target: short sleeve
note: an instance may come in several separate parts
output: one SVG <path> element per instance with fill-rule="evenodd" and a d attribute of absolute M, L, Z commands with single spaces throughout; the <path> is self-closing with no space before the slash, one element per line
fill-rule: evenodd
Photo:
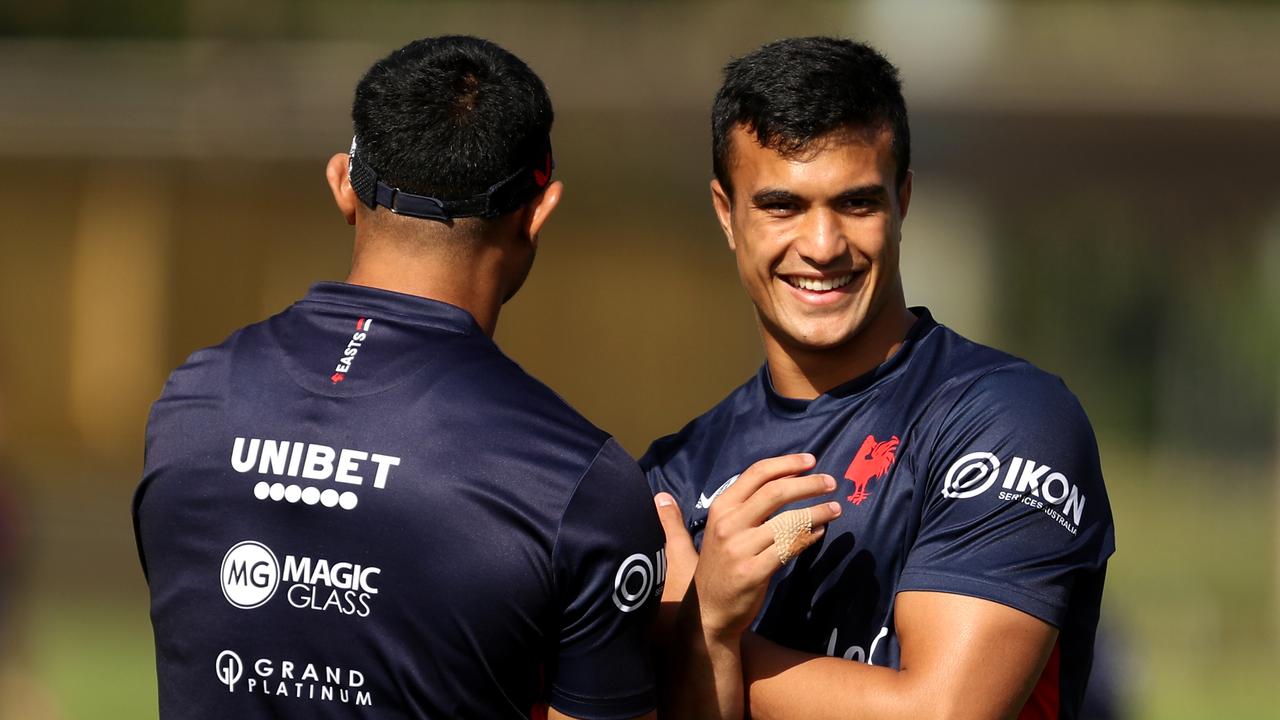
<path fill-rule="evenodd" d="M 678 497 L 679 488 L 673 485 L 667 478 L 662 466 L 654 464 L 642 464 L 641 466 L 650 488 L 651 493 L 656 494 L 660 492 L 666 492 L 670 493 L 674 496 Z"/>
<path fill-rule="evenodd" d="M 1063 623 L 1075 584 L 1088 575 L 1101 574 L 1115 547 L 1112 516 L 1101 472 L 1095 437 L 1081 406 L 1059 379 L 1027 366 L 998 370 L 979 379 L 963 393 L 934 434 L 924 462 L 925 485 L 920 527 L 905 564 L 898 590 L 926 590 L 964 594 L 1008 605 L 1060 627 Z"/>
<path fill-rule="evenodd" d="M 634 460 L 612 439 L 607 442 L 581 480 L 565 512 L 557 538 L 554 559 L 557 586 L 562 597 L 562 613 L 554 667 L 550 673 L 550 705 L 570 716 L 589 719 L 634 718 L 655 708 L 655 683 L 649 643 L 666 573 L 664 537 L 645 479 Z"/>
<path fill-rule="evenodd" d="M 687 507 L 685 503 L 691 490 L 686 483 L 677 482 L 668 471 L 668 466 L 674 462 L 669 456 L 669 447 L 675 436 L 669 436 L 655 441 L 644 455 L 639 459 L 639 465 L 647 479 L 651 494 L 655 495 L 660 492 L 667 492 L 677 499 L 677 504 L 683 508 Z"/>

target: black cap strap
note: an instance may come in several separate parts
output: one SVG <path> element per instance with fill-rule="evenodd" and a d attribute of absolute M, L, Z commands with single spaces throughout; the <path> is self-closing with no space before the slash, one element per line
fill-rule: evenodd
<path fill-rule="evenodd" d="M 357 140 L 353 137 L 350 153 L 349 178 L 359 199 L 372 209 L 381 204 L 396 214 L 445 222 L 462 217 L 498 217 L 525 203 L 549 184 L 554 165 L 549 138 L 536 166 L 522 168 L 494 185 L 481 194 L 458 200 L 445 200 L 406 192 L 388 185 L 378 178 L 376 171 L 364 161 L 357 148 Z"/>

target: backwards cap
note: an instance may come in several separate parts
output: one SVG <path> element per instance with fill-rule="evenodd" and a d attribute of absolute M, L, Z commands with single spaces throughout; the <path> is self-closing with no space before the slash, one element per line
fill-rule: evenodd
<path fill-rule="evenodd" d="M 453 218 L 472 217 L 496 218 L 526 203 L 549 184 L 554 166 L 554 162 L 549 137 L 545 143 L 545 152 L 537 153 L 535 164 L 524 167 L 490 187 L 484 193 L 461 199 L 442 199 L 409 193 L 388 185 L 379 178 L 376 170 L 369 165 L 358 150 L 357 138 L 353 137 L 349 155 L 348 175 L 356 196 L 371 209 L 381 205 L 397 214 L 449 223 Z"/>

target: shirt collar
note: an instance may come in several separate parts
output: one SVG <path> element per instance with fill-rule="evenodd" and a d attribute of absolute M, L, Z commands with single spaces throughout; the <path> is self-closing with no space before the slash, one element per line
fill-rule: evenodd
<path fill-rule="evenodd" d="M 338 282 L 325 281 L 314 284 L 300 303 L 318 303 L 350 307 L 371 313 L 376 318 L 379 314 L 393 316 L 405 322 L 448 330 L 464 334 L 482 333 L 481 328 L 469 312 L 461 308 L 438 300 L 377 288 Z"/>
<path fill-rule="evenodd" d="M 891 357 L 873 369 L 846 381 L 811 400 L 792 398 L 779 394 L 773 386 L 767 362 L 763 364 L 758 374 L 759 380 L 771 408 L 784 415 L 802 415 L 822 412 L 826 409 L 842 406 L 847 400 L 858 397 L 884 379 L 894 375 L 905 366 L 914 346 L 937 324 L 926 307 L 913 307 L 909 309 L 917 319 L 909 329 L 900 346 Z"/>

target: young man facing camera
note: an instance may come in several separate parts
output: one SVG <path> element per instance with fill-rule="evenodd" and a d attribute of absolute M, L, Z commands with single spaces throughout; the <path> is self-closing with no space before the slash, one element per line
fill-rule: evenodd
<path fill-rule="evenodd" d="M 713 205 L 757 314 L 767 361 L 758 374 L 680 432 L 655 442 L 642 461 L 657 496 L 672 567 L 667 596 L 678 595 L 691 569 L 692 585 L 681 606 L 670 656 L 688 682 L 670 687 L 672 712 L 697 717 L 753 718 L 1075 718 L 1087 679 L 1107 559 L 1114 549 L 1113 528 L 1093 434 L 1081 407 L 1059 379 L 1007 354 L 970 342 L 933 320 L 928 310 L 906 306 L 899 266 L 901 231 L 912 194 L 907 116 L 896 69 L 868 46 L 828 37 L 775 42 L 729 64 L 713 109 Z"/>
<path fill-rule="evenodd" d="M 151 592 L 162 717 L 630 718 L 650 714 L 655 704 L 647 641 L 665 568 L 661 532 L 643 476 L 621 447 L 507 358 L 491 341 L 501 304 L 517 292 L 530 269 L 540 231 L 560 200 L 561 184 L 551 180 L 551 104 L 541 80 L 520 60 L 492 43 L 466 36 L 418 40 L 374 64 L 355 89 L 353 152 L 332 157 L 326 172 L 337 206 L 355 231 L 353 264 L 347 283 L 319 283 L 303 299 L 273 318 L 238 331 L 218 347 L 198 352 L 172 375 L 149 420 L 144 478 L 135 499 L 136 536 Z"/>

